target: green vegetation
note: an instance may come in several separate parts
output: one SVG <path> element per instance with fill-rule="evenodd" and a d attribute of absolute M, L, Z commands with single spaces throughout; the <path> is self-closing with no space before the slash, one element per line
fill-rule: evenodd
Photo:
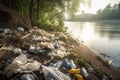
<path fill-rule="evenodd" d="M 70 51 L 70 55 L 68 56 L 72 57 L 76 57 L 77 59 L 78 55 L 76 51 Z"/>
<path fill-rule="evenodd" d="M 97 11 L 97 18 L 100 19 L 120 19 L 120 3 L 118 4 L 114 4 L 116 5 L 111 6 L 111 4 L 108 4 L 102 11 L 101 9 Z"/>
<path fill-rule="evenodd" d="M 79 65 L 81 67 L 85 66 L 87 62 L 86 61 L 82 56 L 80 57 L 77 59 L 76 59 L 75 63 Z"/>
<path fill-rule="evenodd" d="M 41 24 L 37 25 L 40 26 L 38 27 L 47 31 L 63 31 L 63 25 L 59 25 L 51 24 Z M 43 26 L 44 26 L 44 27 L 43 28 Z"/>
<path fill-rule="evenodd" d="M 73 45 L 78 45 L 78 42 L 70 36 L 67 36 L 66 43 Z"/>
<path fill-rule="evenodd" d="M 30 19 L 33 24 L 36 24 L 40 26 L 38 27 L 40 27 L 47 30 L 57 31 L 61 31 L 64 25 L 63 23 L 64 17 L 65 13 L 66 14 L 70 17 L 74 16 L 78 9 L 80 2 L 82 2 L 85 0 L 0 0 L 0 3 L 12 9 L 16 10 L 19 14 L 20 15 L 21 15 Z"/>
<path fill-rule="evenodd" d="M 120 3 L 118 4 L 114 4 L 116 5 L 111 6 L 111 4 L 109 4 L 103 9 L 98 10 L 97 13 L 98 14 L 87 14 L 89 13 L 84 14 L 84 13 L 80 15 L 75 16 L 70 19 L 72 21 L 90 21 L 103 20 L 109 20 L 116 19 L 120 19 Z"/>

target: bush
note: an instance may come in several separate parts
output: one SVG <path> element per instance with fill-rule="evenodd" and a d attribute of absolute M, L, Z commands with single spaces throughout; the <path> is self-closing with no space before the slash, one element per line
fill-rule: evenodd
<path fill-rule="evenodd" d="M 78 55 L 75 51 L 71 51 L 69 56 L 72 57 L 78 57 Z"/>
<path fill-rule="evenodd" d="M 47 31 L 63 31 L 63 26 L 52 24 L 39 24 L 39 28 L 43 29 Z"/>
<path fill-rule="evenodd" d="M 81 67 L 85 66 L 86 64 L 86 60 L 82 57 L 78 57 L 80 58 L 76 59 L 75 63 L 79 65 Z"/>
<path fill-rule="evenodd" d="M 73 45 L 77 45 L 78 44 L 76 40 L 74 39 L 69 35 L 68 34 L 67 39 L 63 40 L 67 43 Z"/>

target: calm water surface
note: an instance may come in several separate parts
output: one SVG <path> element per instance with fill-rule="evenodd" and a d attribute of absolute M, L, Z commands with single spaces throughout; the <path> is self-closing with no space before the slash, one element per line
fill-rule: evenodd
<path fill-rule="evenodd" d="M 84 42 L 84 44 L 96 53 L 99 53 L 97 54 L 101 53 L 105 54 L 109 57 L 104 57 L 104 59 L 111 60 L 113 61 L 113 65 L 117 67 L 120 67 L 120 21 L 114 21 L 98 22 L 70 22 L 66 21 L 65 24 L 68 28 L 68 32 L 75 38 L 79 39 L 79 40 Z M 104 55 L 99 55 L 102 56 Z"/>

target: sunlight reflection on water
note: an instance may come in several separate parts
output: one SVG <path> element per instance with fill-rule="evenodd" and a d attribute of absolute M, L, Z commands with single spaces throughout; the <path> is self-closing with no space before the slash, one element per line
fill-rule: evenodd
<path fill-rule="evenodd" d="M 90 39 L 94 37 L 94 26 L 90 25 L 90 23 L 87 23 L 82 26 L 84 26 L 81 31 L 80 36 L 81 39 L 85 42 L 90 41 Z"/>
<path fill-rule="evenodd" d="M 113 64 L 117 67 L 120 67 L 120 48 L 119 50 L 120 46 L 120 22 L 119 24 L 115 23 L 106 23 L 102 22 L 104 23 L 87 22 L 65 22 L 65 26 L 68 26 L 68 33 L 69 31 L 71 35 L 75 38 L 80 39 L 78 40 L 83 41 L 86 46 L 87 46 L 96 53 L 103 53 L 108 55 L 109 56 L 111 57 L 107 58 L 108 60 L 111 59 L 113 60 Z"/>

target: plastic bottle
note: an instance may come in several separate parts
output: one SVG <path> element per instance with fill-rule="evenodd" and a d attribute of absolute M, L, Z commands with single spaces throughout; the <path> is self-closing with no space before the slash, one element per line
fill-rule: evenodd
<path fill-rule="evenodd" d="M 88 77 L 88 74 L 85 68 L 83 67 L 82 66 L 81 70 L 84 76 L 87 77 Z"/>
<path fill-rule="evenodd" d="M 71 67 L 72 69 L 76 69 L 76 66 L 73 60 L 70 60 Z"/>

